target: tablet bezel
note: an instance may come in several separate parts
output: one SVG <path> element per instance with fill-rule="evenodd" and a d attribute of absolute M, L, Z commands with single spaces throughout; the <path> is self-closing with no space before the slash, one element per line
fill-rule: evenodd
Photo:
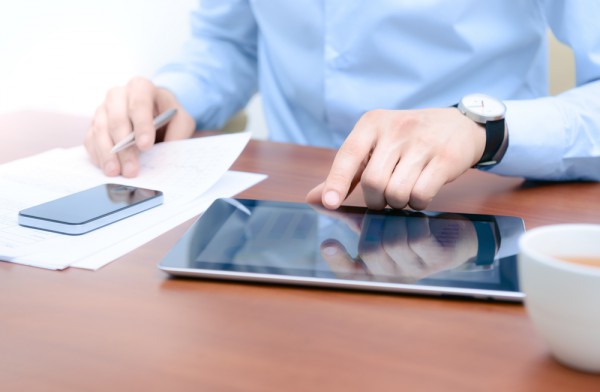
<path fill-rule="evenodd" d="M 238 271 L 226 270 L 217 268 L 213 269 L 188 267 L 183 267 L 174 259 L 177 247 L 185 246 L 185 242 L 190 240 L 196 226 L 200 224 L 202 217 L 200 217 L 164 258 L 159 263 L 158 267 L 170 275 L 197 278 L 217 279 L 221 280 L 292 285 L 346 289 L 403 293 L 407 294 L 428 295 L 455 297 L 464 297 L 489 300 L 497 300 L 515 302 L 521 302 L 525 295 L 519 291 L 514 291 L 419 284 L 411 284 L 392 282 L 385 282 L 370 280 L 356 280 L 352 279 L 319 277 L 296 275 Z M 301 208 L 313 208 L 306 204 L 274 201 L 233 199 L 218 199 L 243 205 L 257 203 L 263 206 L 270 204 L 278 208 L 289 206 L 296 209 Z M 489 221 L 498 219 L 511 220 L 524 231 L 523 219 L 515 217 L 474 214 L 459 214 L 478 221 Z M 345 211 L 363 213 L 367 211 L 364 207 L 343 207 Z M 391 211 L 387 213 L 408 214 L 413 212 L 399 210 Z M 516 255 L 513 255 L 514 269 L 515 279 L 519 279 L 516 273 Z M 421 211 L 425 214 L 436 214 L 436 212 L 428 211 Z"/>

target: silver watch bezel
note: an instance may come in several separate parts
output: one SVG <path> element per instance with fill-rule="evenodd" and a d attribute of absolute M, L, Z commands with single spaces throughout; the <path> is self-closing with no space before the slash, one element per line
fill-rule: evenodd
<path fill-rule="evenodd" d="M 489 121 L 495 121 L 504 119 L 506 114 L 506 105 L 500 100 L 494 97 L 484 94 L 478 93 L 473 94 L 469 94 L 462 97 L 459 102 L 457 107 L 461 113 L 466 116 L 470 119 L 480 124 L 484 124 Z M 465 105 L 465 100 L 473 96 L 479 96 L 484 98 L 487 100 L 493 101 L 498 104 L 502 107 L 502 112 L 496 115 L 483 115 L 475 112 Z"/>

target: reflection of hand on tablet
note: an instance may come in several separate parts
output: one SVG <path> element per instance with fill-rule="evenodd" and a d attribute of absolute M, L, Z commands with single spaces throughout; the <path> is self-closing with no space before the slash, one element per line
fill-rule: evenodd
<path fill-rule="evenodd" d="M 334 239 L 327 239 L 321 245 L 320 250 L 322 258 L 326 261 L 333 272 L 344 277 L 354 279 L 365 278 L 370 275 L 368 270 L 360 259 L 356 259 L 352 258 L 343 245 L 338 241 Z"/>
<path fill-rule="evenodd" d="M 324 241 L 321 247 L 321 255 L 330 265 L 333 270 L 356 275 L 374 275 L 399 281 L 410 283 L 440 271 L 456 267 L 476 256 L 478 248 L 477 234 L 473 222 L 459 216 L 446 216 L 453 219 L 445 219 L 441 217 L 415 216 L 389 216 L 385 217 L 367 214 L 364 215 L 360 230 L 359 255 L 357 260 L 352 259 L 344 247 L 335 240 Z"/>

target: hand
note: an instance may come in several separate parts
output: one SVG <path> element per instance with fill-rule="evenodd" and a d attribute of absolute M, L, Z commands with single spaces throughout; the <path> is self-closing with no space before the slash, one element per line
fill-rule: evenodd
<path fill-rule="evenodd" d="M 321 255 L 331 267 L 333 271 L 341 272 L 346 276 L 357 278 L 365 278 L 373 275 L 380 279 L 388 279 L 397 282 L 412 283 L 437 272 L 457 267 L 474 258 L 478 250 L 478 240 L 473 221 L 458 215 L 447 214 L 442 217 L 413 216 L 381 217 L 367 213 L 361 226 L 357 260 L 353 259 L 341 243 L 333 239 L 325 240 L 321 246 Z"/>
<path fill-rule="evenodd" d="M 426 207 L 444 184 L 451 182 L 480 160 L 485 146 L 485 132 L 482 126 L 469 119 L 454 108 L 407 110 L 378 110 L 367 112 L 357 123 L 337 153 L 327 179 L 309 192 L 305 200 L 310 203 L 321 203 L 328 209 L 337 209 L 360 181 L 366 205 L 372 209 L 383 209 L 386 205 L 400 209 L 407 206 L 419 210 Z"/>
<path fill-rule="evenodd" d="M 105 101 L 97 109 L 91 125 L 86 135 L 84 143 L 92 161 L 103 170 L 107 176 L 116 176 L 121 174 L 125 177 L 136 177 L 140 170 L 138 152 L 148 150 L 157 141 L 167 141 L 187 138 L 191 136 L 195 129 L 195 121 L 183 108 L 174 96 L 167 90 L 155 87 L 149 80 L 141 78 L 134 78 L 124 87 L 113 88 L 107 93 Z M 170 108 L 177 108 L 177 113 L 171 121 L 161 130 L 155 130 L 153 123 L 154 116 Z M 110 152 L 113 146 L 128 135 L 135 129 L 136 147 L 130 147 L 116 154 Z"/>

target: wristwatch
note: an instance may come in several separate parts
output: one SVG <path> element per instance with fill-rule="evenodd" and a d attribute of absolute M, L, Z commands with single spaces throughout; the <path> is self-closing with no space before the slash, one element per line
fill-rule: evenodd
<path fill-rule="evenodd" d="M 490 167 L 500 162 L 508 146 L 508 134 L 505 119 L 506 107 L 503 102 L 493 97 L 483 94 L 477 93 L 467 95 L 462 98 L 456 106 L 459 111 L 475 122 L 485 126 L 486 136 L 486 142 L 483 155 L 478 163 L 474 167 L 479 168 Z"/>

